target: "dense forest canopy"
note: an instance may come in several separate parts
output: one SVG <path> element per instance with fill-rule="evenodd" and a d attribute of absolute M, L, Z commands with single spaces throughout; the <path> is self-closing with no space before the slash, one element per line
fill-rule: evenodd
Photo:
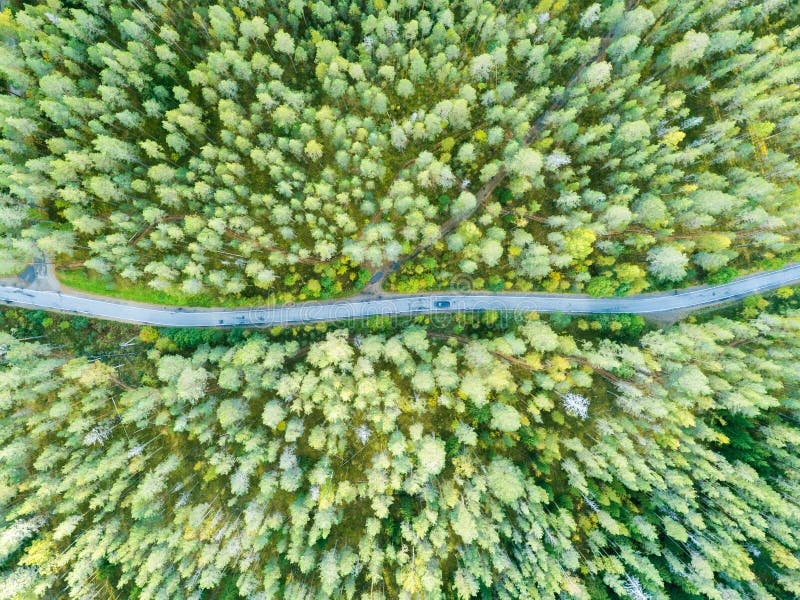
<path fill-rule="evenodd" d="M 35 258 L 56 262 L 64 281 L 90 290 L 190 304 L 284 302 L 387 289 L 410 291 L 447 288 L 544 290 L 613 295 L 726 279 L 800 258 L 800 3 L 793 0 L 362 0 L 0 0 L 0 275 L 16 274 Z M 587 317 L 481 314 L 369 321 L 268 330 L 155 330 L 19 310 L 0 310 L 0 600 L 43 598 L 130 598 L 135 600 L 300 599 L 781 600 L 800 597 L 800 293 L 784 288 L 769 301 L 754 297 L 722 314 L 688 318 L 661 330 L 630 314 Z"/>
<path fill-rule="evenodd" d="M 216 337 L 161 337 L 151 327 L 141 330 L 136 368 L 119 371 L 119 345 L 109 342 L 104 354 L 74 359 L 77 349 L 3 335 L 0 369 L 0 598 L 58 597 L 195 598 L 384 598 L 783 599 L 800 596 L 800 312 L 764 312 L 751 303 L 741 317 L 689 322 L 646 334 L 636 343 L 574 337 L 533 315 L 510 327 L 497 326 L 478 334 L 445 332 L 433 327 L 334 329 L 311 336 L 252 332 L 225 342 Z"/>
<path fill-rule="evenodd" d="M 83 267 L 127 285 L 146 286 L 190 297 L 205 293 L 226 297 L 275 295 L 278 300 L 328 297 L 362 288 L 373 272 L 401 268 L 388 283 L 398 290 L 456 286 L 584 291 L 600 295 L 734 276 L 738 270 L 796 255 L 800 209 L 797 160 L 800 5 L 790 0 L 528 1 L 496 3 L 473 0 L 268 1 L 48 1 L 8 3 L 0 16 L 0 78 L 7 93 L 0 97 L 0 270 L 11 274 L 41 251 L 68 267 Z"/>

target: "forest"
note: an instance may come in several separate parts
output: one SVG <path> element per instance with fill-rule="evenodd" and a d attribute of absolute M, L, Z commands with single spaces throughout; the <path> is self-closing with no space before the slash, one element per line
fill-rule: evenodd
<path fill-rule="evenodd" d="M 661 331 L 624 318 L 591 321 L 531 315 L 515 320 L 457 315 L 448 323 L 426 324 L 423 317 L 395 326 L 376 321 L 285 330 L 155 330 L 18 311 L 4 311 L 0 376 L 0 598 L 384 598 L 783 599 L 800 596 L 800 292 L 786 288 L 770 301 L 755 297 L 733 311 L 687 319 Z"/>
<path fill-rule="evenodd" d="M 272 1 L 44 1 L 7 3 L 0 17 L 0 78 L 9 92 L 0 97 L 0 273 L 14 273 L 38 254 L 56 262 L 65 283 L 82 289 L 171 296 L 184 304 L 268 298 L 280 302 L 349 295 L 363 288 L 374 273 L 387 290 L 409 291 L 452 288 L 571 291 L 603 296 L 728 280 L 741 273 L 798 258 L 800 203 L 797 162 L 800 5 L 790 0 L 519 1 L 508 4 L 469 0 Z"/>
<path fill-rule="evenodd" d="M 0 0 L 0 286 L 21 293 L 0 306 L 0 600 L 350 600 L 785 600 L 800 597 L 800 286 L 682 315 L 462 313 L 274 327 L 155 328 L 28 309 L 21 272 L 50 264 L 65 294 L 89 293 L 180 306 L 260 306 L 357 295 L 445 290 L 539 291 L 617 296 L 719 283 L 800 260 L 800 1 L 779 0 Z"/>

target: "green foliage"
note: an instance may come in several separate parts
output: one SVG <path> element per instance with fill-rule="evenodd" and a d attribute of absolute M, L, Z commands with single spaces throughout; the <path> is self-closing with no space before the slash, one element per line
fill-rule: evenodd
<path fill-rule="evenodd" d="M 590 281 L 586 288 L 586 293 L 592 296 L 598 297 L 611 296 L 615 294 L 617 287 L 617 282 L 608 277 L 593 277 Z"/>
<path fill-rule="evenodd" d="M 712 285 L 718 285 L 726 283 L 733 280 L 740 274 L 738 269 L 734 267 L 725 267 L 707 277 L 707 282 Z"/>
<path fill-rule="evenodd" d="M 68 288 L 114 298 L 121 298 L 134 301 L 169 306 L 226 307 L 233 307 L 256 304 L 273 304 L 278 299 L 274 297 L 254 296 L 243 298 L 228 298 L 210 294 L 189 294 L 152 289 L 117 278 L 116 280 L 109 276 L 92 275 L 84 269 L 66 269 L 58 271 L 58 280 Z"/>
<path fill-rule="evenodd" d="M 159 303 L 204 305 L 277 302 L 336 297 L 362 289 L 373 273 L 401 265 L 391 282 L 399 292 L 463 286 L 466 272 L 474 289 L 533 289 L 628 293 L 704 280 L 723 281 L 736 271 L 787 260 L 800 250 L 796 144 L 798 100 L 794 90 L 800 56 L 795 42 L 800 10 L 793 2 L 745 3 L 734 11 L 704 0 L 646 6 L 583 1 L 522 4 L 445 2 L 311 3 L 185 1 L 140 5 L 114 0 L 84 5 L 41 1 L 12 3 L 3 13 L 0 78 L 9 92 L 0 104 L 0 273 L 16 273 L 41 252 L 70 268 L 60 271 L 65 283 L 85 290 Z"/>
<path fill-rule="evenodd" d="M 161 330 L 135 368 L 121 371 L 110 364 L 70 355 L 83 341 L 63 338 L 57 348 L 3 334 L 0 370 L 0 515 L 1 589 L 78 598 L 120 592 L 131 598 L 177 597 L 355 597 L 379 589 L 384 597 L 414 596 L 583 598 L 654 597 L 715 598 L 724 593 L 765 597 L 791 597 L 797 589 L 800 513 L 793 491 L 800 485 L 800 384 L 794 364 L 800 345 L 800 313 L 762 313 L 764 302 L 754 302 L 755 315 L 737 321 L 718 317 L 643 335 L 633 343 L 558 335 L 536 316 L 488 335 L 487 324 L 476 321 L 472 338 L 418 325 L 376 333 L 310 328 L 263 334 Z M 20 311 L 6 311 L 3 324 L 19 329 Z M 50 317 L 29 313 L 34 329 Z M 795 295 L 784 291 L 776 301 L 789 303 Z M 431 375 L 433 388 L 414 391 Z M 73 335 L 56 326 L 54 335 Z"/>
<path fill-rule="evenodd" d="M 731 279 L 748 270 L 780 267 L 800 252 L 797 140 L 800 132 L 800 4 L 791 2 L 638 2 L 270 1 L 35 2 L 9 2 L 0 17 L 0 250 L 0 273 L 15 273 L 41 253 L 60 262 L 62 282 L 90 292 L 164 304 L 235 305 L 338 297 L 361 289 L 381 270 L 396 291 L 459 289 L 576 291 L 604 297 Z M 324 324 L 270 329 L 142 329 L 35 311 L 0 310 L 0 598 L 415 598 L 668 599 L 788 598 L 800 596 L 800 334 L 800 293 L 788 288 L 726 310 L 725 316 L 702 315 L 657 332 L 634 315 L 523 317 L 496 312 L 370 320 L 342 327 Z"/>
<path fill-rule="evenodd" d="M 744 415 L 737 413 L 721 413 L 716 428 L 725 438 L 725 443 L 719 443 L 719 451 L 731 461 L 742 460 L 754 468 L 763 476 L 769 476 L 770 462 L 771 457 L 769 447 L 757 432 L 760 424 L 754 423 Z"/>
<path fill-rule="evenodd" d="M 558 331 L 562 330 L 569 326 L 572 321 L 572 316 L 565 313 L 555 312 L 550 315 L 549 320 L 553 327 Z"/>
<path fill-rule="evenodd" d="M 226 332 L 218 329 L 188 328 L 170 328 L 163 331 L 164 337 L 172 341 L 177 349 L 192 349 L 202 344 L 219 344 L 227 337 Z M 234 330 L 238 333 L 239 330 Z"/>

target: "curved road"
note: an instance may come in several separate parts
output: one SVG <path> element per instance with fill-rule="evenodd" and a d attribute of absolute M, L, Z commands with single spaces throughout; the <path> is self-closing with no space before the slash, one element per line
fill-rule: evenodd
<path fill-rule="evenodd" d="M 468 312 L 491 310 L 526 312 L 560 312 L 578 314 L 630 313 L 644 315 L 681 312 L 739 299 L 760 292 L 800 283 L 800 262 L 777 270 L 755 273 L 718 286 L 703 286 L 663 293 L 644 294 L 618 298 L 596 298 L 577 294 L 444 292 L 413 295 L 388 294 L 380 295 L 361 295 L 349 299 L 269 307 L 259 307 L 236 309 L 163 307 L 78 294 L 0 286 L 0 302 L 25 308 L 42 309 L 117 321 L 160 326 L 192 327 L 270 326 L 336 321 L 377 316 L 402 316 L 431 313 Z"/>

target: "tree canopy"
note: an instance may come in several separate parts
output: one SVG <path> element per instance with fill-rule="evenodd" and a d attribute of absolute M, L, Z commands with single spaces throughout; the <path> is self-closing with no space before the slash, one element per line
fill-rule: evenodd
<path fill-rule="evenodd" d="M 471 287 L 584 290 L 593 277 L 602 279 L 593 289 L 625 293 L 704 278 L 797 252 L 799 215 L 797 158 L 800 7 L 788 0 L 731 3 L 714 1 L 515 2 L 513 6 L 479 1 L 286 2 L 253 0 L 229 3 L 145 1 L 9 2 L 1 16 L 0 78 L 7 91 L 0 102 L 0 268 L 12 273 L 41 251 L 70 268 L 77 265 L 121 283 L 192 296 L 242 297 L 275 294 L 279 300 L 327 297 L 361 288 L 372 274 L 397 262 L 404 267 L 389 283 L 402 291 L 462 284 L 464 272 Z"/>
<path fill-rule="evenodd" d="M 517 325 L 478 338 L 414 326 L 373 335 L 336 328 L 309 341 L 255 334 L 234 344 L 197 343 L 182 353 L 156 341 L 135 371 L 123 381 L 110 363 L 72 357 L 69 351 L 3 334 L 0 379 L 0 597 L 87 597 L 100 594 L 142 598 L 199 598 L 226 588 L 246 598 L 473 598 L 488 593 L 497 598 L 788 598 L 800 593 L 798 476 L 800 315 L 746 310 L 743 320 L 718 317 L 647 334 L 636 344 L 573 338 L 533 315 Z"/>

